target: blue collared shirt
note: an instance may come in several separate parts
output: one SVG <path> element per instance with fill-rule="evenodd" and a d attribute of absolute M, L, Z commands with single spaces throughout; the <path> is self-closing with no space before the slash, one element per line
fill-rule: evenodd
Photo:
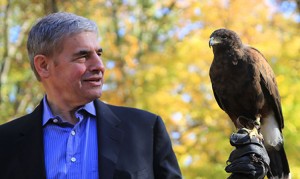
<path fill-rule="evenodd" d="M 98 171 L 98 152 L 97 137 L 96 114 L 93 102 L 91 102 L 82 107 L 75 112 L 75 116 L 79 121 L 77 124 L 73 125 L 65 121 L 59 116 L 54 116 L 47 102 L 46 97 L 44 97 L 43 102 L 44 109 L 43 112 L 43 124 L 44 146 L 46 172 L 47 178 L 52 179 L 95 179 L 99 178 Z"/>

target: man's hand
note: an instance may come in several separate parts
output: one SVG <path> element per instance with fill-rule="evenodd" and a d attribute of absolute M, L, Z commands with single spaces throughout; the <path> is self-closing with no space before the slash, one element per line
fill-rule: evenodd
<path fill-rule="evenodd" d="M 269 157 L 260 137 L 258 136 L 249 135 L 249 131 L 243 128 L 244 129 L 239 129 L 237 133 L 233 133 L 230 138 L 230 142 L 232 146 L 236 147 L 231 153 L 227 162 L 228 164 L 225 169 L 227 173 L 232 173 L 228 179 L 263 179 L 269 170 L 269 165 L 270 161 Z"/>

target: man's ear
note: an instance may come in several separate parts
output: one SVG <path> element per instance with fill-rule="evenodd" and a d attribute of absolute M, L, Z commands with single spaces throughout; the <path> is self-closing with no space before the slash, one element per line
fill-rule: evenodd
<path fill-rule="evenodd" d="M 44 55 L 36 55 L 34 58 L 34 64 L 35 68 L 41 79 L 46 78 L 48 78 L 50 74 L 49 68 L 50 64 L 50 59 Z"/>

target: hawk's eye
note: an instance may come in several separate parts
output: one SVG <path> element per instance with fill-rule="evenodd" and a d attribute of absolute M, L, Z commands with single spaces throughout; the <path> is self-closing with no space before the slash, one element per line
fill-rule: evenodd
<path fill-rule="evenodd" d="M 226 35 L 222 35 L 221 37 L 222 39 L 226 39 L 228 37 Z"/>

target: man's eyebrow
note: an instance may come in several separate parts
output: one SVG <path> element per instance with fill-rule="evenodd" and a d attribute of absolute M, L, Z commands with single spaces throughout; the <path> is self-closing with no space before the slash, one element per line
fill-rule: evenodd
<path fill-rule="evenodd" d="M 83 56 L 91 53 L 91 51 L 89 50 L 81 50 L 73 54 L 73 56 Z"/>
<path fill-rule="evenodd" d="M 80 56 L 87 55 L 93 52 L 90 50 L 79 50 L 79 51 L 73 54 L 73 56 Z M 103 52 L 103 49 L 101 48 L 94 50 L 97 52 Z"/>

